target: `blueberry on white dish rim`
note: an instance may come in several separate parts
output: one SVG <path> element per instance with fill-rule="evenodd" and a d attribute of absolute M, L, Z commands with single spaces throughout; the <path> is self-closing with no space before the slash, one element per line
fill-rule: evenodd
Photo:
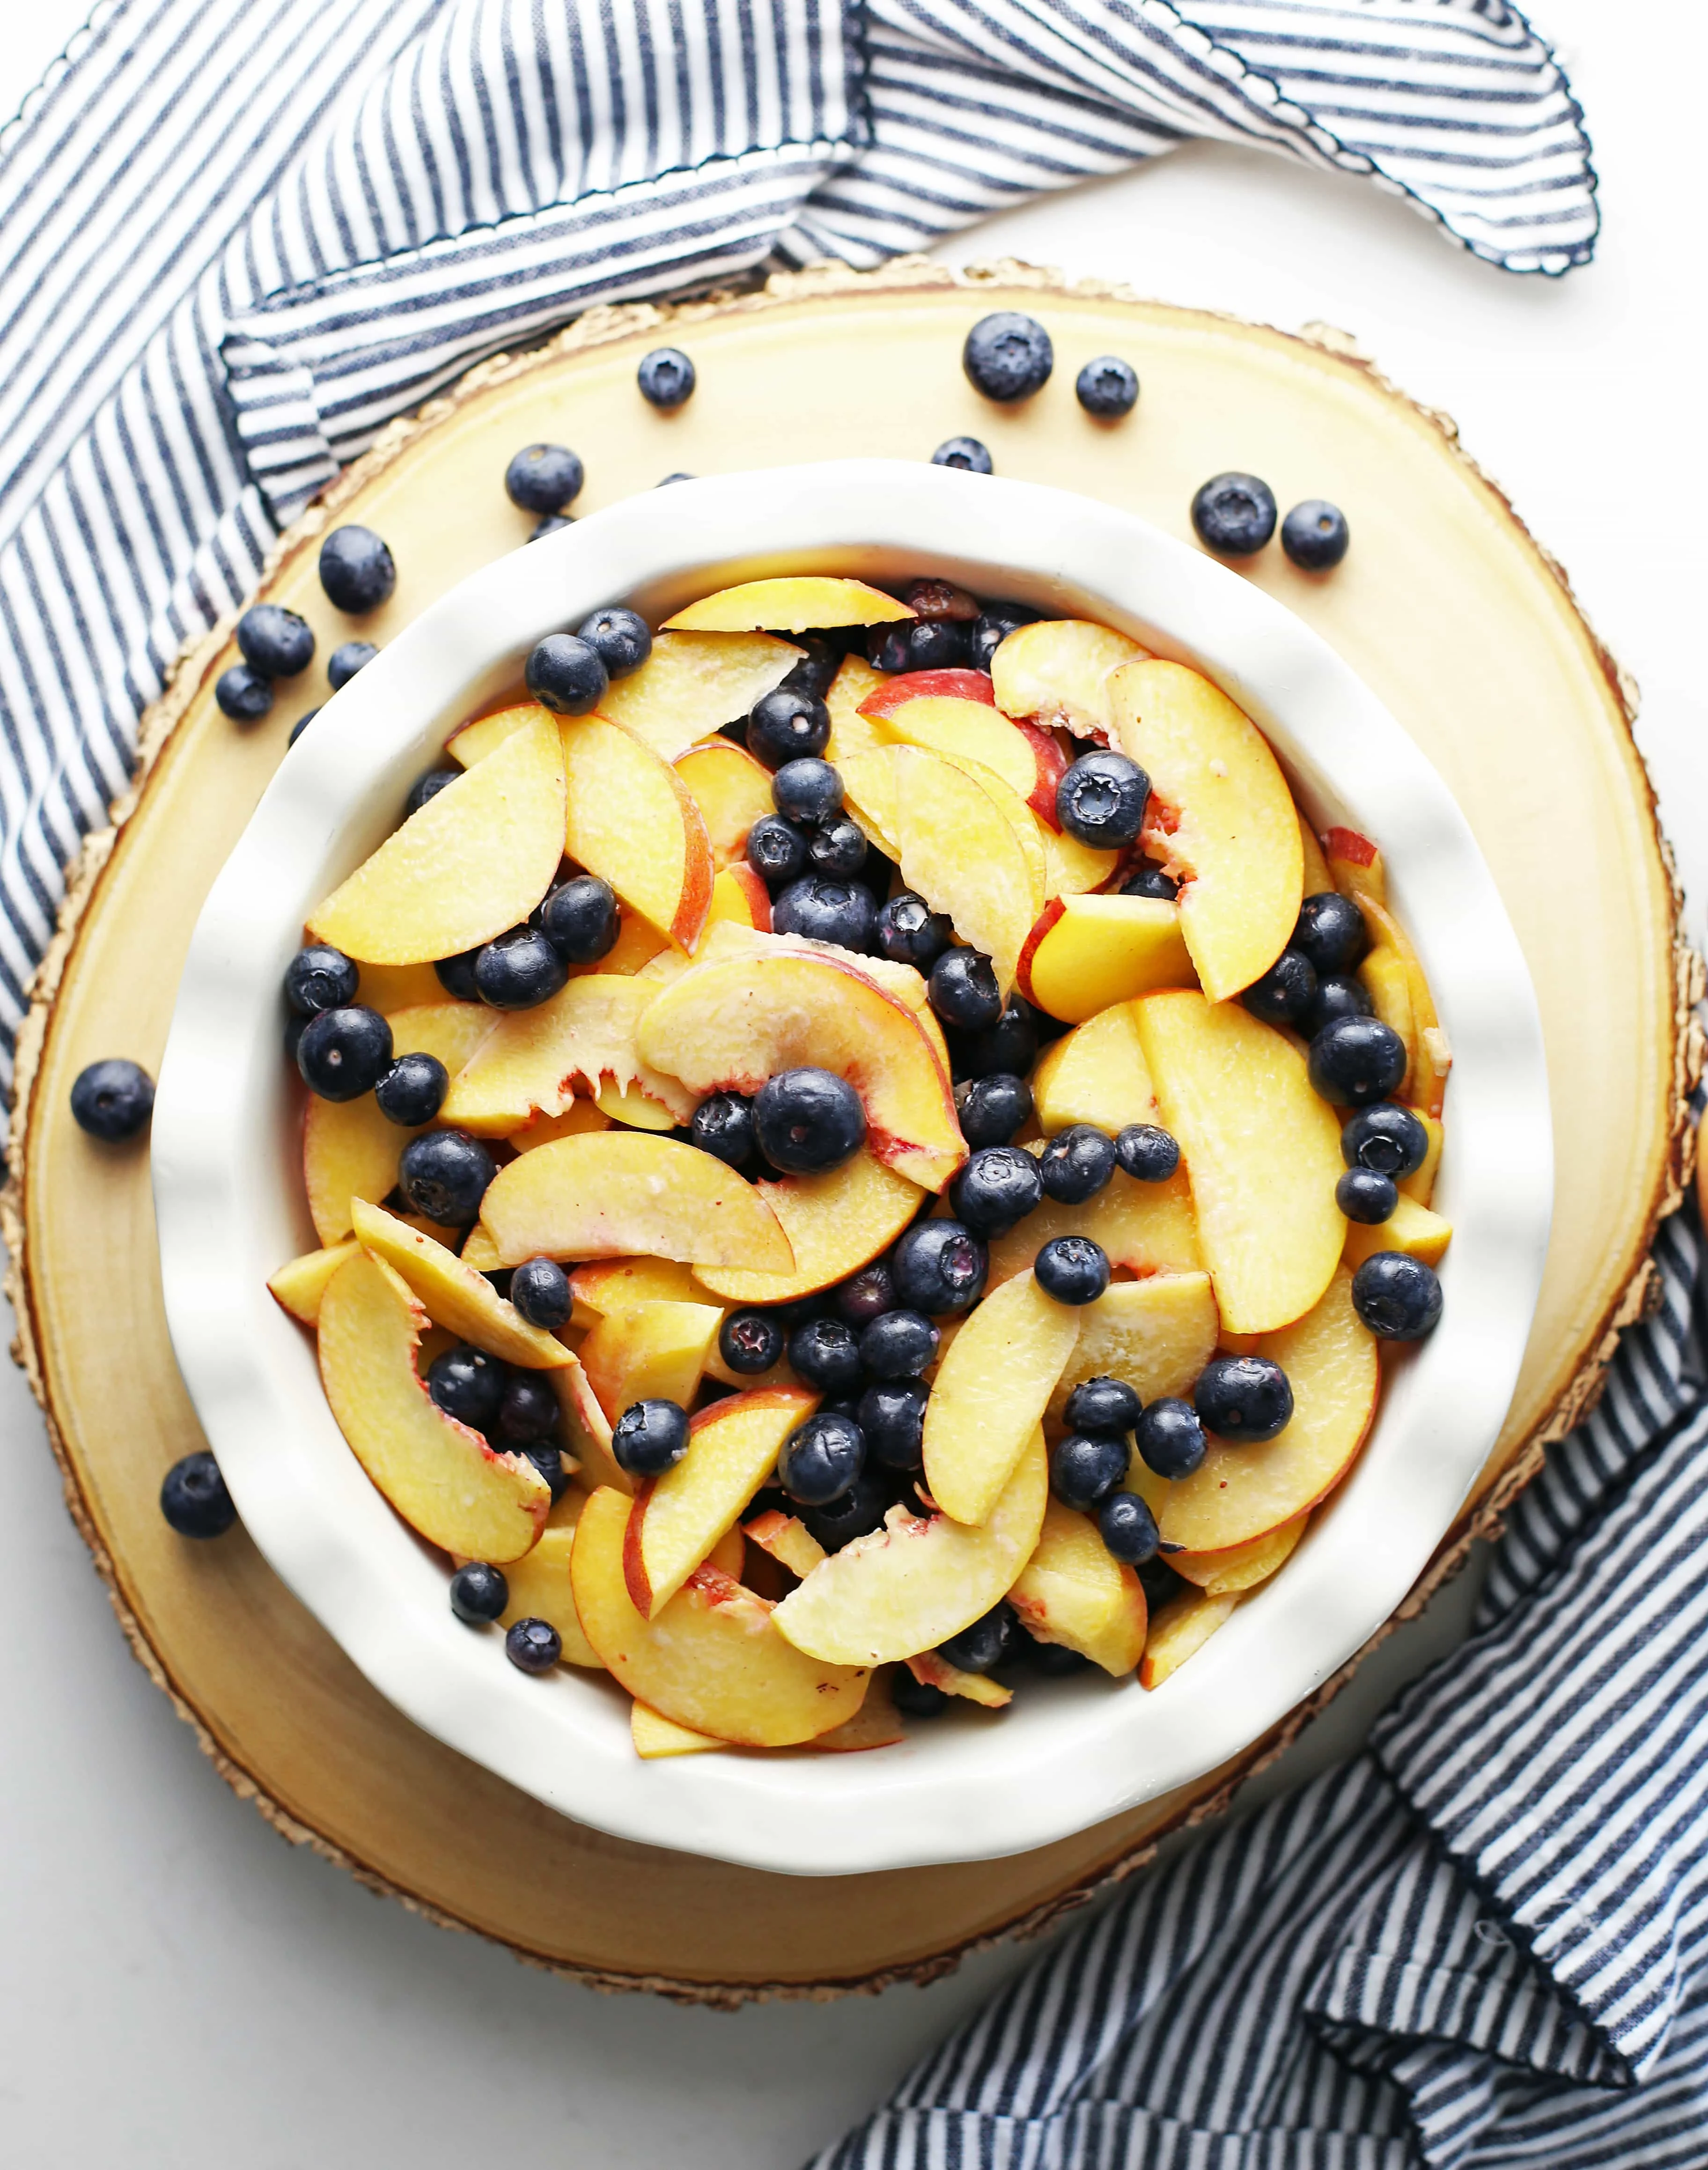
<path fill-rule="evenodd" d="M 511 1663 L 524 1673 L 538 1676 L 551 1672 L 560 1659 L 562 1647 L 560 1632 L 544 1619 L 531 1617 L 515 1622 L 506 1633 L 505 1652 Z"/>
<path fill-rule="evenodd" d="M 488 1625 L 498 1620 L 509 1604 L 508 1582 L 500 1568 L 483 1561 L 468 1561 L 452 1575 L 449 1588 L 449 1602 L 453 1615 L 467 1626 Z"/>

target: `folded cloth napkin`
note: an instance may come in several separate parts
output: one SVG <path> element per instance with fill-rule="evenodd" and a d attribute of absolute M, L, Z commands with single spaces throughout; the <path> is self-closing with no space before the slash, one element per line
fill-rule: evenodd
<path fill-rule="evenodd" d="M 1677 1215 L 1661 1230 L 1661 1308 L 1622 1345 L 1602 1402 L 1515 1504 L 1493 1560 L 1472 1639 L 1408 1689 L 1377 1726 L 1368 1753 L 1181 1853 L 1052 1951 L 909 2076 L 885 2110 L 817 2160 L 813 2170 L 1700 2170 L 1708 2156 L 1708 1489 L 1702 1479 L 1708 1411 L 1695 1316 L 1701 1243 L 1695 1219 Z"/>
<path fill-rule="evenodd" d="M 104 0 L 0 146 L 0 1075 L 78 843 L 128 781 L 139 717 L 179 648 L 242 600 L 281 526 L 384 425 L 483 355 L 608 300 L 662 294 L 774 261 L 876 264 L 1040 191 L 1122 168 L 1195 136 L 1250 143 L 1405 195 L 1454 240 L 1504 269 L 1561 272 L 1589 258 L 1597 227 L 1594 183 L 1579 112 L 1546 46 L 1502 0 Z"/>

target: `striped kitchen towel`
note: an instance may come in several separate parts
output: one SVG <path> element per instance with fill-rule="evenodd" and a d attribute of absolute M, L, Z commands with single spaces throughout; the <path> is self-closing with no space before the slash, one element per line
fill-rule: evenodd
<path fill-rule="evenodd" d="M 1506 270 L 1558 273 L 1589 259 L 1598 227 L 1593 178 L 1578 110 L 1545 45 L 1502 0 L 105 0 L 0 142 L 0 1081 L 78 844 L 128 780 L 138 721 L 178 649 L 241 601 L 281 526 L 380 430 L 484 355 L 565 321 L 592 302 L 663 294 L 775 261 L 876 264 L 1040 192 L 1124 168 L 1191 136 L 1250 143 L 1403 194 L 1456 243 Z"/>
<path fill-rule="evenodd" d="M 869 2125 L 819 2157 L 813 2170 L 1702 2170 L 1708 2158 L 1708 1417 L 1696 1321 L 1700 1241 L 1694 1219 L 1678 1215 L 1661 1232 L 1662 1307 L 1626 1339 L 1596 1413 L 1560 1446 L 1509 1515 L 1470 1641 L 1416 1682 L 1379 1724 L 1368 1753 L 1180 1853 L 1057 1947 L 921 2065 Z"/>

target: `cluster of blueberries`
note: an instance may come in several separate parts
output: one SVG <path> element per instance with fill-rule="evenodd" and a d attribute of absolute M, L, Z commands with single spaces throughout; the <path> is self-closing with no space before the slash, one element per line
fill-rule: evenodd
<path fill-rule="evenodd" d="M 238 622 L 236 638 L 244 661 L 222 673 L 215 685 L 215 701 L 226 715 L 244 724 L 258 722 L 271 710 L 276 681 L 299 676 L 313 660 L 316 644 L 313 628 L 298 612 L 272 603 L 254 605 Z M 373 531 L 355 524 L 333 530 L 324 540 L 318 561 L 322 588 L 335 607 L 350 615 L 365 615 L 383 605 L 396 588 L 396 567 L 388 544 Z M 327 673 L 330 691 L 338 692 L 379 652 L 374 644 L 357 639 L 340 644 L 329 657 Z M 291 734 L 292 743 L 319 711 L 314 708 L 298 719 Z"/>

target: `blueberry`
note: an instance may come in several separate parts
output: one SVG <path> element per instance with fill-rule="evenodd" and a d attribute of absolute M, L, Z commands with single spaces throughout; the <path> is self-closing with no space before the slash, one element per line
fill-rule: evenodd
<path fill-rule="evenodd" d="M 1149 863 L 1143 863 L 1131 871 L 1122 884 L 1119 893 L 1124 895 L 1148 897 L 1165 901 L 1173 901 L 1178 896 L 1179 884 L 1159 867 Z"/>
<path fill-rule="evenodd" d="M 865 1455 L 865 1440 L 860 1425 L 848 1415 L 822 1410 L 792 1430 L 779 1453 L 777 1467 L 778 1481 L 792 1500 L 810 1507 L 823 1506 L 840 1498 L 852 1488 L 861 1473 Z"/>
<path fill-rule="evenodd" d="M 1063 1645 L 1042 1642 L 1022 1631 L 1016 1647 L 1021 1660 L 1047 1678 L 1064 1677 L 1090 1670 L 1092 1662 L 1081 1653 Z"/>
<path fill-rule="evenodd" d="M 530 1371 L 512 1371 L 506 1386 L 497 1419 L 498 1435 L 507 1442 L 549 1441 L 559 1429 L 560 1412 L 556 1395 L 542 1373 Z"/>
<path fill-rule="evenodd" d="M 181 1457 L 167 1472 L 159 1492 L 160 1511 L 169 1526 L 181 1537 L 208 1540 L 223 1534 L 236 1520 L 236 1509 L 212 1454 L 201 1450 Z"/>
<path fill-rule="evenodd" d="M 1355 901 L 1331 890 L 1307 896 L 1303 901 L 1289 946 L 1304 954 L 1321 978 L 1350 971 L 1361 959 L 1368 948 L 1368 935 L 1363 915 Z"/>
<path fill-rule="evenodd" d="M 996 1072 L 977 1078 L 956 1088 L 956 1095 L 961 1132 L 968 1146 L 974 1148 L 1007 1143 L 1033 1113 L 1033 1093 L 1024 1078 L 1012 1072 Z"/>
<path fill-rule="evenodd" d="M 843 1165 L 865 1143 L 867 1121 L 859 1095 L 847 1081 L 826 1069 L 802 1066 L 768 1077 L 752 1103 L 759 1148 L 774 1167 L 790 1173 L 817 1173 Z"/>
<path fill-rule="evenodd" d="M 359 979 L 358 967 L 346 954 L 330 945 L 315 944 L 303 947 L 293 957 L 284 977 L 284 995 L 288 1006 L 299 1015 L 309 1018 L 325 1010 L 346 1006 L 355 999 Z"/>
<path fill-rule="evenodd" d="M 591 965 L 607 955 L 616 942 L 620 928 L 620 916 L 613 891 L 602 878 L 584 873 L 552 888 L 533 916 L 542 933 L 565 965 Z"/>
<path fill-rule="evenodd" d="M 985 1243 L 958 1220 L 935 1217 L 915 1223 L 904 1232 L 894 1248 L 891 1268 L 899 1302 L 932 1317 L 966 1311 L 977 1302 L 983 1291 L 989 1265 Z"/>
<path fill-rule="evenodd" d="M 805 873 L 807 862 L 807 836 L 803 831 L 780 814 L 760 815 L 749 827 L 745 848 L 747 863 L 769 885 L 784 886 L 797 881 Z M 806 766 L 805 762 L 788 763 L 789 767 Z"/>
<path fill-rule="evenodd" d="M 843 780 L 834 767 L 821 758 L 808 756 L 786 762 L 772 777 L 772 796 L 777 813 L 796 823 L 813 827 L 826 822 L 841 811 L 843 800 Z"/>
<path fill-rule="evenodd" d="M 304 1082 L 318 1097 L 334 1102 L 352 1101 L 371 1090 L 393 1061 L 391 1026 L 377 1012 L 361 1005 L 349 1005 L 321 1012 L 309 1021 L 297 1045 L 297 1066 Z"/>
<path fill-rule="evenodd" d="M 553 1504 L 561 1498 L 569 1485 L 570 1472 L 565 1469 L 559 1446 L 542 1440 L 502 1440 L 496 1451 L 523 1456 L 547 1486 Z"/>
<path fill-rule="evenodd" d="M 838 643 L 821 634 L 791 635 L 794 643 L 802 649 L 801 657 L 781 682 L 785 687 L 822 699 L 838 674 L 843 659 L 843 650 Z"/>
<path fill-rule="evenodd" d="M 362 641 L 351 641 L 341 644 L 334 650 L 328 661 L 328 679 L 334 692 L 340 690 L 377 655 L 379 650 L 376 644 Z"/>
<path fill-rule="evenodd" d="M 1157 1557 L 1139 1564 L 1137 1573 L 1152 1617 L 1166 1603 L 1179 1596 L 1197 1596 L 1200 1594 L 1197 1587 L 1178 1574 L 1159 1553 Z"/>
<path fill-rule="evenodd" d="M 807 843 L 807 859 L 817 874 L 833 879 L 846 879 L 860 874 L 866 865 L 869 847 L 864 832 L 852 817 L 845 814 L 835 814 L 811 833 Z"/>
<path fill-rule="evenodd" d="M 1213 478 L 1201 487 L 1191 501 L 1191 516 L 1196 532 L 1207 548 L 1225 557 L 1253 555 L 1269 542 L 1276 526 L 1277 505 L 1272 490 L 1258 477 L 1230 472 Z"/>
<path fill-rule="evenodd" d="M 1303 569 L 1314 572 L 1327 571 L 1338 564 L 1346 555 L 1351 537 L 1345 515 L 1336 507 L 1324 500 L 1305 500 L 1291 509 L 1282 522 L 1281 531 L 1282 547 L 1290 560 Z"/>
<path fill-rule="evenodd" d="M 872 668 L 888 674 L 903 674 L 913 667 L 910 661 L 911 623 L 885 623 L 871 626 L 865 633 L 865 658 Z"/>
<path fill-rule="evenodd" d="M 1154 1125 L 1133 1125 L 1125 1127 L 1114 1140 L 1117 1159 L 1123 1171 L 1135 1180 L 1157 1184 L 1169 1180 L 1178 1169 L 1181 1156 L 1179 1144 L 1170 1133 Z"/>
<path fill-rule="evenodd" d="M 847 1492 L 827 1505 L 809 1510 L 804 1519 L 808 1531 L 827 1552 L 834 1553 L 858 1537 L 870 1534 L 881 1527 L 889 1503 L 887 1491 L 873 1478 L 863 1473 Z"/>
<path fill-rule="evenodd" d="M 906 669 L 910 672 L 964 667 L 969 653 L 972 620 L 921 617 L 906 629 Z"/>
<path fill-rule="evenodd" d="M 950 1665 L 969 1674 L 987 1674 L 1001 1661 L 1015 1624 L 1013 1608 L 1004 1601 L 939 1646 L 939 1654 Z"/>
<path fill-rule="evenodd" d="M 885 1313 L 865 1325 L 859 1339 L 859 1360 L 865 1373 L 872 1380 L 888 1382 L 918 1376 L 936 1359 L 940 1342 L 940 1332 L 923 1313 L 899 1308 Z"/>
<path fill-rule="evenodd" d="M 810 874 L 788 885 L 773 902 L 772 927 L 776 933 L 793 934 L 860 952 L 869 950 L 875 920 L 875 906 L 870 890 L 859 884 Z"/>
<path fill-rule="evenodd" d="M 902 1471 L 917 1470 L 923 1463 L 923 1424 L 930 1389 L 922 1379 L 880 1380 L 865 1390 L 858 1404 L 857 1419 L 873 1460 L 886 1468 Z"/>
<path fill-rule="evenodd" d="M 957 1078 L 1029 1072 L 1038 1052 L 1038 1036 L 1033 1011 L 1022 997 L 1012 995 L 996 1025 L 961 1042 L 958 1047 Z"/>
<path fill-rule="evenodd" d="M 520 509 L 540 515 L 560 514 L 581 490 L 585 478 L 584 464 L 576 453 L 565 446 L 536 442 L 524 447 L 511 457 L 505 473 L 504 487 L 511 502 Z"/>
<path fill-rule="evenodd" d="M 953 1211 L 968 1229 L 986 1238 L 1004 1236 L 1042 1203 L 1044 1189 L 1037 1157 L 1013 1144 L 983 1147 L 973 1152 L 952 1180 L 948 1193 Z"/>
<path fill-rule="evenodd" d="M 495 1428 L 507 1382 L 506 1368 L 484 1351 L 466 1343 L 455 1345 L 434 1359 L 426 1373 L 427 1392 L 436 1406 L 455 1419 L 484 1434 Z"/>
<path fill-rule="evenodd" d="M 540 1676 L 552 1671 L 561 1658 L 562 1644 L 560 1631 L 543 1618 L 531 1617 L 514 1622 L 505 1634 L 505 1654 L 511 1664 L 524 1673 Z"/>
<path fill-rule="evenodd" d="M 782 1359 L 785 1345 L 784 1329 L 774 1314 L 758 1310 L 732 1312 L 725 1319 L 720 1333 L 720 1353 L 730 1369 L 744 1376 L 754 1376 L 770 1369 Z"/>
<path fill-rule="evenodd" d="M 426 771 L 415 779 L 404 802 L 404 819 L 417 813 L 441 791 L 458 780 L 464 772 L 458 767 L 447 767 Z"/>
<path fill-rule="evenodd" d="M 560 991 L 567 981 L 568 968 L 563 956 L 543 931 L 533 926 L 522 926 L 495 938 L 478 952 L 474 966 L 474 982 L 480 998 L 490 1007 L 508 1012 L 533 1008 Z"/>
<path fill-rule="evenodd" d="M 621 1414 L 612 1433 L 612 1453 L 619 1467 L 630 1476 L 645 1478 L 661 1475 L 682 1460 L 689 1445 L 689 1421 L 686 1410 L 676 1402 L 663 1398 L 647 1398 L 631 1404 Z"/>
<path fill-rule="evenodd" d="M 789 1337 L 788 1355 L 791 1366 L 804 1381 L 830 1396 L 850 1394 L 857 1390 L 863 1377 L 859 1341 L 853 1328 L 840 1318 L 822 1318 L 800 1324 Z"/>
<path fill-rule="evenodd" d="M 1015 311 L 998 311 L 980 319 L 968 334 L 963 349 L 963 369 L 976 390 L 992 400 L 1005 404 L 1022 400 L 1037 393 L 1048 380 L 1053 367 L 1053 348 L 1047 332 L 1034 318 Z"/>
<path fill-rule="evenodd" d="M 1310 1041 L 1309 1066 L 1311 1082 L 1320 1097 L 1338 1106 L 1362 1107 L 1385 1098 L 1400 1085 L 1407 1068 L 1407 1056 L 1404 1041 L 1389 1026 L 1373 1018 L 1349 1017 L 1328 1025 Z"/>
<path fill-rule="evenodd" d="M 823 701 L 814 696 L 779 686 L 760 698 L 749 714 L 747 744 L 750 753 L 774 772 L 798 758 L 821 756 L 829 737 L 829 713 Z"/>
<path fill-rule="evenodd" d="M 970 626 L 981 613 L 977 600 L 965 590 L 940 578 L 928 577 L 912 580 L 902 592 L 902 601 L 922 620 L 930 622 L 947 621 Z"/>
<path fill-rule="evenodd" d="M 1397 1207 L 1399 1191 L 1392 1178 L 1374 1169 L 1352 1167 L 1339 1178 L 1336 1195 L 1337 1206 L 1348 1220 L 1364 1225 L 1379 1225 L 1390 1218 Z"/>
<path fill-rule="evenodd" d="M 364 526 L 351 525 L 335 529 L 324 539 L 319 556 L 319 574 L 324 592 L 336 608 L 350 614 L 364 614 L 383 604 L 395 591 L 396 567 L 388 546 L 378 535 Z"/>
<path fill-rule="evenodd" d="M 1131 1451 L 1124 1438 L 1074 1431 L 1063 1437 L 1051 1451 L 1049 1461 L 1051 1489 L 1063 1504 L 1080 1512 L 1089 1511 L 1110 1495 L 1127 1473 Z"/>
<path fill-rule="evenodd" d="M 1191 1475 L 1203 1462 L 1207 1446 L 1198 1415 L 1190 1403 L 1176 1398 L 1162 1398 L 1146 1406 L 1134 1428 L 1134 1442 L 1141 1459 L 1154 1474 L 1173 1482 Z"/>
<path fill-rule="evenodd" d="M 1063 831 L 1089 847 L 1113 850 L 1133 842 L 1140 832 L 1151 787 L 1147 772 L 1124 754 L 1097 748 L 1075 760 L 1059 779 L 1056 793 L 1057 817 Z"/>
<path fill-rule="evenodd" d="M 507 1579 L 498 1568 L 483 1561 L 468 1561 L 452 1576 L 449 1586 L 449 1601 L 454 1616 L 466 1625 L 477 1626 L 496 1621 L 510 1604 Z"/>
<path fill-rule="evenodd" d="M 1110 1267 L 1107 1255 L 1100 1245 L 1086 1237 L 1070 1236 L 1054 1238 L 1042 1246 L 1033 1261 L 1036 1282 L 1052 1300 L 1079 1307 L 1095 1301 L 1109 1287 Z"/>
<path fill-rule="evenodd" d="M 266 715 L 273 703 L 272 681 L 244 664 L 228 668 L 218 678 L 214 692 L 217 706 L 230 718 L 242 723 L 254 723 Z"/>
<path fill-rule="evenodd" d="M 892 962 L 908 964 L 927 972 L 949 947 L 951 938 L 950 923 L 945 917 L 933 912 L 923 897 L 905 889 L 890 898 L 876 913 L 876 938 L 880 954 Z"/>
<path fill-rule="evenodd" d="M 525 670 L 526 684 L 536 700 L 557 714 L 581 715 L 594 709 L 607 691 L 609 676 L 597 649 L 576 636 L 556 633 L 543 639 L 531 650 Z"/>
<path fill-rule="evenodd" d="M 891 1697 L 899 1715 L 913 1719 L 929 1719 L 942 1716 L 948 1709 L 952 1699 L 946 1692 L 933 1684 L 919 1681 L 904 1665 L 897 1668 L 891 1684 Z"/>
<path fill-rule="evenodd" d="M 442 986 L 457 999 L 474 1002 L 480 999 L 474 968 L 479 952 L 474 950 L 436 961 L 433 969 Z"/>
<path fill-rule="evenodd" d="M 1098 1511 L 1098 1528 L 1106 1550 L 1120 1563 L 1136 1567 L 1157 1555 L 1160 1538 L 1149 1507 L 1135 1494 L 1120 1490 L 1106 1499 Z"/>
<path fill-rule="evenodd" d="M 1376 1253 L 1364 1261 L 1353 1276 L 1352 1301 L 1361 1320 L 1372 1333 L 1384 1339 L 1407 1340 L 1420 1339 L 1432 1331 L 1440 1318 L 1443 1299 L 1438 1277 L 1430 1265 L 1405 1253 L 1392 1251 Z"/>
<path fill-rule="evenodd" d="M 1118 1436 L 1131 1432 L 1143 1411 L 1140 1398 L 1129 1383 L 1108 1375 L 1100 1375 L 1084 1381 L 1069 1394 L 1065 1410 L 1066 1423 L 1074 1430 L 1100 1436 Z"/>
<path fill-rule="evenodd" d="M 577 637 L 595 650 L 612 681 L 634 673 L 646 662 L 651 652 L 652 633 L 645 619 L 631 609 L 613 606 L 595 612 L 577 628 Z"/>
<path fill-rule="evenodd" d="M 654 487 L 662 487 L 671 484 L 686 482 L 695 478 L 693 473 L 686 471 L 675 471 L 660 478 L 659 483 Z"/>
<path fill-rule="evenodd" d="M 246 663 L 263 677 L 271 680 L 296 676 L 308 667 L 315 647 L 314 634 L 305 619 L 295 612 L 270 603 L 254 606 L 240 617 L 236 628 L 236 640 Z"/>
<path fill-rule="evenodd" d="M 979 441 L 968 436 L 958 436 L 944 441 L 931 455 L 931 463 L 979 475 L 990 475 L 994 470 L 990 451 Z"/>
<path fill-rule="evenodd" d="M 446 1066 L 431 1054 L 410 1051 L 396 1059 L 382 1075 L 374 1088 L 376 1103 L 387 1120 L 401 1126 L 416 1128 L 429 1123 L 436 1116 L 448 1091 L 449 1079 Z"/>
<path fill-rule="evenodd" d="M 1082 1204 L 1106 1188 L 1117 1165 L 1116 1146 L 1106 1133 L 1088 1124 L 1070 1125 L 1051 1139 L 1038 1157 L 1038 1170 L 1045 1195 L 1063 1204 Z"/>
<path fill-rule="evenodd" d="M 931 969 L 928 992 L 932 1009 L 945 1024 L 967 1031 L 982 1031 L 994 1026 L 1003 1015 L 1004 1006 L 991 958 L 970 948 L 952 948 L 943 952 Z"/>
<path fill-rule="evenodd" d="M 405 1144 L 399 1159 L 399 1185 L 411 1209 L 441 1226 L 468 1227 L 479 1217 L 480 1201 L 496 1173 L 495 1163 L 485 1146 L 461 1130 L 446 1130 L 426 1132 Z"/>
<path fill-rule="evenodd" d="M 970 635 L 968 660 L 973 667 L 988 673 L 995 650 L 1009 633 L 1038 618 L 1038 612 L 1028 606 L 1015 601 L 994 601 L 988 603 L 974 624 Z"/>
<path fill-rule="evenodd" d="M 1274 1438 L 1284 1429 L 1293 1414 L 1293 1396 L 1284 1371 L 1273 1360 L 1255 1355 L 1213 1356 L 1200 1375 L 1193 1393 L 1193 1403 L 1202 1425 L 1223 1440 L 1238 1444 L 1256 1444 Z"/>
<path fill-rule="evenodd" d="M 1262 1021 L 1273 1026 L 1298 1025 L 1309 1016 L 1315 999 L 1319 983 L 1314 968 L 1302 951 L 1289 948 L 1283 950 L 1271 969 L 1245 989 L 1240 1000 L 1250 1013 Z"/>
<path fill-rule="evenodd" d="M 858 1330 L 896 1309 L 895 1285 L 888 1267 L 881 1259 L 861 1269 L 834 1292 L 834 1302 L 837 1314 Z"/>
<path fill-rule="evenodd" d="M 531 542 L 562 530 L 574 524 L 573 517 L 566 512 L 544 514 L 538 519 L 530 531 L 527 540 Z"/>
<path fill-rule="evenodd" d="M 1428 1152 L 1429 1135 L 1423 1123 L 1411 1109 L 1389 1101 L 1365 1107 L 1350 1118 L 1341 1129 L 1341 1154 L 1348 1167 L 1372 1169 L 1400 1181 L 1422 1167 Z"/>
<path fill-rule="evenodd" d="M 740 1094 L 727 1093 L 710 1095 L 696 1107 L 689 1125 L 690 1142 L 732 1168 L 742 1168 L 750 1161 L 757 1141 L 752 1103 Z"/>
<path fill-rule="evenodd" d="M 696 366 L 687 355 L 676 348 L 662 347 L 649 352 L 638 365 L 637 382 L 643 397 L 656 408 L 667 411 L 682 406 L 696 389 Z"/>
<path fill-rule="evenodd" d="M 1311 1037 L 1342 1018 L 1368 1017 L 1374 1013 L 1371 997 L 1361 981 L 1353 975 L 1331 975 L 1318 981 L 1317 992 L 1308 1013 L 1305 1028 Z"/>
<path fill-rule="evenodd" d="M 292 726 L 287 739 L 287 746 L 294 745 L 320 711 L 318 707 L 304 712 Z"/>
<path fill-rule="evenodd" d="M 567 1323 L 571 1315 L 574 1302 L 568 1277 L 560 1263 L 541 1255 L 525 1261 L 511 1272 L 508 1299 L 526 1323 L 550 1333 Z"/>
<path fill-rule="evenodd" d="M 1119 357 L 1106 355 L 1087 362 L 1078 375 L 1075 386 L 1076 396 L 1084 411 L 1098 419 L 1114 419 L 1124 416 L 1134 408 L 1139 393 L 1139 381 L 1131 365 Z"/>

